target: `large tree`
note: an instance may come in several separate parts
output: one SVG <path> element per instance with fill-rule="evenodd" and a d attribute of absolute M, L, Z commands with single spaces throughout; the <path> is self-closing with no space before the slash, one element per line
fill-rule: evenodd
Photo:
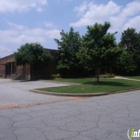
<path fill-rule="evenodd" d="M 135 62 L 134 62 L 132 54 L 127 51 L 123 48 L 122 49 L 122 54 L 120 56 L 119 58 L 118 56 L 116 68 L 119 70 L 125 70 L 127 73 L 131 71 L 134 71 L 136 67 L 135 64 Z"/>
<path fill-rule="evenodd" d="M 107 66 L 112 67 L 115 63 L 120 53 L 121 55 L 121 50 L 118 46 L 117 48 L 116 40 L 115 36 L 116 32 L 114 33 L 108 33 L 108 30 L 110 27 L 111 26 L 109 22 L 105 22 L 104 24 L 100 24 L 96 23 L 92 26 L 87 26 L 87 32 L 83 37 L 83 47 L 80 52 L 79 56 L 81 56 L 81 63 L 85 64 L 85 67 L 86 65 L 88 69 L 91 68 L 96 68 L 97 76 L 97 81 L 99 81 L 99 78 L 100 68 L 105 67 Z M 84 58 L 82 57 L 83 55 L 84 57 Z"/>
<path fill-rule="evenodd" d="M 121 40 L 119 44 L 119 45 L 125 49 L 129 54 L 130 55 L 131 55 L 137 69 L 140 69 L 140 33 L 137 33 L 135 29 L 133 28 L 129 28 L 125 30 L 124 30 L 123 34 L 122 32 Z"/>
<path fill-rule="evenodd" d="M 58 46 L 58 64 L 57 68 L 60 69 L 64 69 L 68 72 L 69 69 L 75 67 L 75 68 L 79 67 L 79 61 L 77 57 L 77 52 L 78 52 L 81 45 L 81 38 L 78 32 L 75 32 L 73 28 L 71 27 L 69 32 L 64 32 L 64 30 L 63 30 L 60 32 L 61 38 L 60 40 L 56 39 L 54 39 Z"/>
<path fill-rule="evenodd" d="M 48 66 L 52 58 L 52 57 L 48 51 L 43 48 L 40 44 L 36 43 L 27 43 L 23 45 L 22 45 L 15 54 L 15 62 L 17 66 L 26 64 L 30 64 L 31 70 L 31 78 L 34 79 L 35 71 L 39 69 L 41 66 L 41 68 L 46 67 Z"/>
<path fill-rule="evenodd" d="M 137 47 L 138 43 L 138 36 L 136 35 L 138 35 L 135 29 L 133 28 L 129 28 L 123 31 L 121 36 L 121 40 L 119 44 L 121 46 L 125 48 L 128 52 L 133 53 Z"/>

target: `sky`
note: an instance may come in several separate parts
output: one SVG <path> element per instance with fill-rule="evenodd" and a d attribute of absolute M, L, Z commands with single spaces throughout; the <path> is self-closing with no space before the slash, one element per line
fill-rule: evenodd
<path fill-rule="evenodd" d="M 45 48 L 53 49 L 57 49 L 57 45 L 54 40 L 54 38 L 61 39 L 60 33 L 63 29 L 67 33 L 72 26 L 76 32 L 77 31 L 82 35 L 86 34 L 87 29 L 87 25 L 93 25 L 97 22 L 99 23 L 103 23 L 108 20 L 111 24 L 111 28 L 108 31 L 112 33 L 118 31 L 118 33 L 116 36 L 118 43 L 121 37 L 121 33 L 128 28 L 135 28 L 138 33 L 140 30 L 140 0 L 0 0 L 0 58 L 4 57 L 13 53 L 17 51 L 20 46 L 26 43 L 39 43 Z"/>

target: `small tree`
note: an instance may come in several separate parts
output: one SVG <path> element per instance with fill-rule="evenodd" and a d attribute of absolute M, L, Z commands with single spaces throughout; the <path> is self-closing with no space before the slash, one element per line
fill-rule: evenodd
<path fill-rule="evenodd" d="M 25 43 L 27 44 L 22 45 L 15 54 L 15 62 L 17 66 L 27 64 L 27 63 L 30 64 L 31 70 L 31 78 L 34 79 L 34 74 L 35 70 L 39 68 L 40 67 L 47 67 L 49 64 L 52 58 L 52 57 L 47 50 L 44 49 L 40 44 L 36 43 Z"/>

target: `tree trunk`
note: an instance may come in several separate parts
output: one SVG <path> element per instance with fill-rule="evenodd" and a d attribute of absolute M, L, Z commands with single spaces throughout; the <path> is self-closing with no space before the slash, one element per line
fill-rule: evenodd
<path fill-rule="evenodd" d="M 34 80 L 34 69 L 33 65 L 30 65 L 31 69 L 31 80 Z"/>
<path fill-rule="evenodd" d="M 32 67 L 30 63 L 30 81 L 32 78 Z"/>
<path fill-rule="evenodd" d="M 66 78 L 68 78 L 68 69 L 66 69 Z"/>
<path fill-rule="evenodd" d="M 100 69 L 101 68 L 97 68 L 96 75 L 97 73 L 97 82 L 99 82 Z"/>
<path fill-rule="evenodd" d="M 110 67 L 110 74 L 112 74 L 112 67 Z"/>
<path fill-rule="evenodd" d="M 89 77 L 89 70 L 87 68 L 86 72 L 87 70 L 87 77 Z"/>

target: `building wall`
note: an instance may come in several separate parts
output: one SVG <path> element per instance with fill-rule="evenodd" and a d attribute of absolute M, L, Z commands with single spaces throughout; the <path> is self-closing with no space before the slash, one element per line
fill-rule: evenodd
<path fill-rule="evenodd" d="M 23 66 L 20 66 L 13 68 L 14 58 L 14 54 L 10 55 L 0 59 L 0 77 L 12 77 L 10 78 L 15 77 L 21 75 L 27 75 L 24 77 L 29 80 L 31 76 L 30 65 L 28 64 L 24 65 L 26 66 L 21 65 Z M 48 75 L 52 74 L 57 73 L 57 63 L 56 59 L 57 55 L 57 51 L 55 50 L 49 49 L 45 49 L 53 56 L 53 59 L 50 63 L 49 67 L 45 69 L 42 69 L 38 68 L 38 74 L 39 76 L 44 75 Z"/>
<path fill-rule="evenodd" d="M 16 72 L 15 73 L 17 76 L 23 74 L 23 65 L 19 66 L 16 67 Z"/>
<path fill-rule="evenodd" d="M 0 75 L 4 75 L 5 73 L 5 66 L 4 63 L 5 65 L 5 60 L 4 59 L 0 59 Z"/>
<path fill-rule="evenodd" d="M 14 62 L 14 55 L 13 54 L 0 59 L 0 76 L 1 74 L 4 78 L 8 70 L 9 73 L 12 73 L 13 69 L 12 67 L 13 67 L 12 63 Z M 6 67 L 10 67 L 10 70 L 9 68 L 6 72 Z"/>
<path fill-rule="evenodd" d="M 56 74 L 58 72 L 57 67 L 57 50 L 55 50 L 47 49 L 48 52 L 52 55 L 53 59 L 50 63 L 50 64 L 47 70 L 46 69 L 46 74 Z"/>

